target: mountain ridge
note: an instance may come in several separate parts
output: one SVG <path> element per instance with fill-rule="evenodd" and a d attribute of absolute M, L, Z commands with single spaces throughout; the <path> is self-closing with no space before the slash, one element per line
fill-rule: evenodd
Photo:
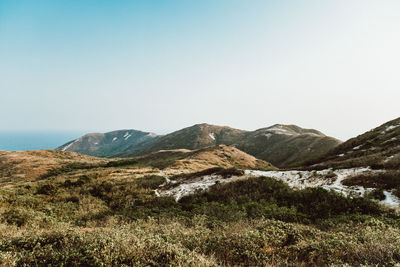
<path fill-rule="evenodd" d="M 153 133 L 130 129 L 124 129 L 103 133 L 88 133 L 83 136 L 69 142 L 57 148 L 57 150 L 75 152 L 88 155 L 99 157 L 107 157 L 115 155 L 115 154 L 123 151 L 129 147 L 132 146 L 139 148 L 149 142 L 153 139 L 160 137 Z"/>
<path fill-rule="evenodd" d="M 226 145 L 235 147 L 249 154 L 258 158 L 269 162 L 278 167 L 289 167 L 301 161 L 319 156 L 341 143 L 341 141 L 332 137 L 327 136 L 321 132 L 313 129 L 305 129 L 295 125 L 275 124 L 269 127 L 258 129 L 254 131 L 249 131 L 232 128 L 228 126 L 221 126 L 204 123 L 199 123 L 165 135 L 158 135 L 139 131 L 135 130 L 131 130 L 142 133 L 137 135 L 143 137 L 145 133 L 148 138 L 143 140 L 139 137 L 132 143 L 120 145 L 109 138 L 104 141 L 105 147 L 98 150 L 82 146 L 78 146 L 79 138 L 68 143 L 58 148 L 60 150 L 72 151 L 95 156 L 106 157 L 130 157 L 141 156 L 161 150 L 184 149 L 193 150 L 218 145 Z M 111 135 L 115 133 L 119 135 L 129 130 L 120 130 L 102 134 L 103 135 Z M 93 141 L 86 144 L 96 146 Z M 86 135 L 80 138 L 85 139 Z M 106 150 L 109 145 L 111 148 Z"/>

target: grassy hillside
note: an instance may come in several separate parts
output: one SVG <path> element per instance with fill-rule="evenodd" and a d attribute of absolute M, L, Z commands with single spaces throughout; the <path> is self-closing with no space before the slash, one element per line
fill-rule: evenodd
<path fill-rule="evenodd" d="M 365 167 L 369 166 L 378 169 L 400 169 L 400 118 L 397 118 L 365 133 L 349 140 L 340 145 L 321 157 L 307 161 L 303 164 L 311 168 L 323 168 L 332 167 L 337 168 L 360 167 Z"/>
<path fill-rule="evenodd" d="M 243 169 L 254 169 L 271 170 L 276 168 L 269 163 L 258 159 L 233 147 L 222 145 L 214 146 L 196 150 L 186 150 L 182 149 L 178 150 L 163 150 L 140 157 L 134 158 L 143 165 L 148 165 L 169 171 L 177 170 L 179 173 L 183 170 L 190 172 L 195 172 L 215 167 L 229 168 L 233 167 Z"/>
<path fill-rule="evenodd" d="M 67 152 L 52 150 L 39 150 L 37 151 L 20 151 L 12 152 L 0 151 L 0 184 L 9 183 L 14 183 L 18 181 L 35 180 L 46 174 L 51 170 L 61 168 L 65 166 L 96 164 L 103 164 L 106 160 L 101 159 L 80 154 L 72 152 Z"/>
<path fill-rule="evenodd" d="M 161 169 L 165 174 L 172 174 L 186 172 L 196 172 L 215 167 L 230 168 L 250 169 L 271 170 L 276 168 L 269 163 L 257 159 L 235 148 L 227 146 L 222 145 L 196 150 L 169 150 L 161 151 L 140 157 L 123 159 L 106 159 L 87 156 L 78 153 L 53 150 L 27 151 L 11 152 L 0 152 L 0 183 L 9 184 L 26 181 L 33 181 L 57 176 L 66 173 L 79 173 L 85 170 L 117 170 L 121 176 L 133 173 L 149 172 L 154 173 L 159 173 Z"/>
<path fill-rule="evenodd" d="M 329 152 L 321 157 L 304 162 L 305 169 L 347 168 L 358 167 L 369 167 L 379 170 L 379 173 L 362 174 L 343 181 L 343 184 L 350 186 L 360 186 L 373 188 L 377 188 L 377 197 L 384 198 L 383 190 L 391 190 L 396 197 L 400 197 L 400 118 L 397 118 L 354 138 L 347 141 L 333 149 Z"/>

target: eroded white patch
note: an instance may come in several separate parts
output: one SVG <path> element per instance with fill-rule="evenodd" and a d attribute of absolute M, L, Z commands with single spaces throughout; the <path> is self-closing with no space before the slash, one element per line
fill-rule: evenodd
<path fill-rule="evenodd" d="M 80 139 L 81 138 L 77 139 L 64 147 L 65 148 L 60 149 L 63 151 L 67 151 L 67 149 L 69 149 L 73 144 L 77 143 Z"/>
<path fill-rule="evenodd" d="M 233 176 L 229 178 L 224 178 L 218 175 L 205 175 L 207 176 L 198 177 L 184 181 L 180 183 L 176 181 L 172 181 L 175 183 L 179 183 L 178 185 L 170 189 L 162 191 L 157 191 L 156 195 L 161 196 L 173 196 L 177 202 L 184 196 L 192 194 L 198 191 L 202 191 L 207 189 L 211 186 L 217 183 L 225 183 L 248 178 L 244 176 Z"/>
<path fill-rule="evenodd" d="M 173 196 L 177 202 L 184 196 L 208 189 L 211 186 L 217 183 L 224 183 L 256 177 L 263 176 L 272 178 L 283 181 L 293 188 L 302 189 L 310 187 L 321 187 L 328 190 L 332 190 L 341 193 L 346 196 L 364 196 L 365 193 L 370 192 L 375 188 L 365 188 L 361 186 L 347 186 L 342 184 L 342 181 L 355 175 L 376 173 L 383 172 L 382 170 L 371 170 L 369 167 L 366 168 L 336 169 L 338 170 L 328 169 L 317 171 L 299 171 L 295 170 L 285 171 L 270 171 L 246 170 L 244 176 L 233 176 L 229 178 L 224 178 L 217 175 L 209 175 L 178 182 L 169 180 L 165 175 L 166 182 L 155 192 L 157 196 Z M 393 208 L 400 208 L 400 199 L 395 196 L 389 191 L 384 191 L 386 198 L 380 203 Z M 163 186 L 168 185 L 177 184 L 169 189 L 163 190 Z"/>
<path fill-rule="evenodd" d="M 380 202 L 384 205 L 387 206 L 394 208 L 399 207 L 400 201 L 400 199 L 391 193 L 391 192 L 385 191 L 383 192 L 386 198 L 382 201 Z"/>
<path fill-rule="evenodd" d="M 346 196 L 352 195 L 352 196 L 356 195 L 363 196 L 366 192 L 371 192 L 375 188 L 365 188 L 361 186 L 347 186 L 342 184 L 342 181 L 356 175 L 363 174 L 384 172 L 381 170 L 372 170 L 369 168 L 353 168 L 349 169 L 339 169 L 337 170 L 327 169 L 319 171 L 261 171 L 247 170 L 244 174 L 255 176 L 264 176 L 274 178 L 282 181 L 295 188 L 302 189 L 309 187 L 321 187 L 328 190 L 333 190 L 341 193 Z M 379 203 L 391 207 L 400 207 L 400 199 L 395 196 L 390 192 L 384 191 L 386 198 Z"/>
<path fill-rule="evenodd" d="M 269 139 L 272 135 L 271 133 L 267 133 L 263 135 L 265 136 Z"/>
<path fill-rule="evenodd" d="M 215 140 L 215 134 L 213 133 L 209 133 L 209 137 L 213 140 Z"/>
<path fill-rule="evenodd" d="M 400 126 L 400 123 L 397 124 L 393 125 L 391 125 L 387 126 L 386 129 L 381 132 L 383 134 L 384 134 Z"/>
<path fill-rule="evenodd" d="M 386 163 L 390 161 L 392 159 L 393 159 L 395 155 L 394 155 L 387 157 L 384 161 L 384 163 Z"/>
<path fill-rule="evenodd" d="M 270 132 L 277 134 L 290 135 L 298 135 L 297 133 L 290 131 L 289 131 L 286 129 L 280 126 L 274 126 L 267 128 L 267 131 Z"/>

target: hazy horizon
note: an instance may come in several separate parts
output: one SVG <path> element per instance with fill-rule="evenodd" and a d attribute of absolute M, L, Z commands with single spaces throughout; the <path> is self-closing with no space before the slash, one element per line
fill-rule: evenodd
<path fill-rule="evenodd" d="M 134 129 L 164 134 L 202 122 L 247 130 L 253 130 L 277 124 L 295 124 L 304 128 L 312 128 L 344 141 L 400 116 L 400 77 L 398 73 L 400 58 L 400 2 L 394 1 L 264 1 L 232 1 L 224 0 L 202 1 L 17 1 L 5 0 L 0 2 L 0 76 L 1 84 L 0 113 L 0 132 L 37 131 L 50 132 L 103 132 L 122 129 Z"/>

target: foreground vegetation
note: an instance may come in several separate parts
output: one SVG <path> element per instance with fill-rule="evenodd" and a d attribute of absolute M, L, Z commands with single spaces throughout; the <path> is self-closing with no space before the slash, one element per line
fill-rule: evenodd
<path fill-rule="evenodd" d="M 396 213 L 382 208 L 376 202 L 362 198 L 346 198 L 336 193 L 320 189 L 293 190 L 284 183 L 265 177 L 243 180 L 228 184 L 217 184 L 208 191 L 185 197 L 178 203 L 167 197 L 157 198 L 153 190 L 166 181 L 158 175 L 139 176 L 135 175 L 124 179 L 116 179 L 113 173 L 122 170 L 110 168 L 92 168 L 58 174 L 36 182 L 0 188 L 0 264 L 21 266 L 54 265 L 72 266 L 76 265 L 119 266 L 198 265 L 207 266 L 240 264 L 247 265 L 299 265 L 306 264 L 393 265 L 400 262 L 400 218 Z"/>

